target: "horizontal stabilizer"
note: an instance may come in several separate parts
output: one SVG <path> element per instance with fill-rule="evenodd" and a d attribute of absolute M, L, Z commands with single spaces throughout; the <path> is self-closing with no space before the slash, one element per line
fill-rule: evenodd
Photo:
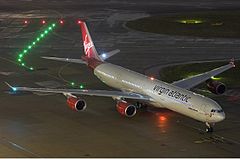
<path fill-rule="evenodd" d="M 109 52 L 101 54 L 100 57 L 103 61 L 118 53 L 121 51 L 118 49 L 114 49 L 116 50 L 113 50 Z"/>
<path fill-rule="evenodd" d="M 60 61 L 73 63 L 84 64 L 88 64 L 86 62 L 80 59 L 76 59 L 66 58 L 52 57 L 42 57 L 42 58 L 51 60 Z"/>

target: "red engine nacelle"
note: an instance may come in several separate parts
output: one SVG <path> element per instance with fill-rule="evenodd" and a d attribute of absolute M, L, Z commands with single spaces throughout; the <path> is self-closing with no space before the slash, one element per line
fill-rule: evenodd
<path fill-rule="evenodd" d="M 72 110 L 77 111 L 81 111 L 85 110 L 87 105 L 86 104 L 85 100 L 79 98 L 69 97 L 68 96 L 67 103 L 68 105 Z"/>
<path fill-rule="evenodd" d="M 118 101 L 116 106 L 117 110 L 120 114 L 128 117 L 132 117 L 136 114 L 137 110 L 136 106 L 130 104 L 124 101 Z"/>
<path fill-rule="evenodd" d="M 223 94 L 225 92 L 226 88 L 225 84 L 222 83 L 218 81 L 215 81 L 211 79 L 206 81 L 208 90 L 215 94 Z"/>

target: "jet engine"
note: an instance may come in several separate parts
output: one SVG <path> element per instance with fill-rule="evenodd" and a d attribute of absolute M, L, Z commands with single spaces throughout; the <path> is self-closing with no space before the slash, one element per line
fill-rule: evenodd
<path fill-rule="evenodd" d="M 206 82 L 208 90 L 215 94 L 223 94 L 225 92 L 226 88 L 225 84 L 222 83 L 218 81 L 215 81 L 211 79 L 209 80 L 206 81 Z"/>
<path fill-rule="evenodd" d="M 75 111 L 81 111 L 85 110 L 87 105 L 86 104 L 85 100 L 78 98 L 72 97 L 68 97 L 67 99 L 67 103 L 70 108 Z"/>
<path fill-rule="evenodd" d="M 136 106 L 128 103 L 125 101 L 118 101 L 116 107 L 117 111 L 122 115 L 129 117 L 132 117 L 136 114 L 137 110 Z"/>

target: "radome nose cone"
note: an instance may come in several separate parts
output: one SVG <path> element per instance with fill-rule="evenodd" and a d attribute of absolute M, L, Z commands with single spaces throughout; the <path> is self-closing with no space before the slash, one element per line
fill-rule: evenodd
<path fill-rule="evenodd" d="M 225 113 L 223 112 L 218 115 L 218 120 L 221 121 L 225 119 Z"/>

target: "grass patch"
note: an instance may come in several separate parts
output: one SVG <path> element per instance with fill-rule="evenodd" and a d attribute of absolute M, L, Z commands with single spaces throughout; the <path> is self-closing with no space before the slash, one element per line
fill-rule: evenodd
<path fill-rule="evenodd" d="M 205 12 L 186 13 L 170 15 L 161 15 L 143 18 L 127 22 L 126 25 L 128 27 L 139 31 L 155 33 L 163 34 L 176 35 L 190 36 L 209 37 L 237 38 L 240 38 L 240 11 L 209 11 Z"/>

